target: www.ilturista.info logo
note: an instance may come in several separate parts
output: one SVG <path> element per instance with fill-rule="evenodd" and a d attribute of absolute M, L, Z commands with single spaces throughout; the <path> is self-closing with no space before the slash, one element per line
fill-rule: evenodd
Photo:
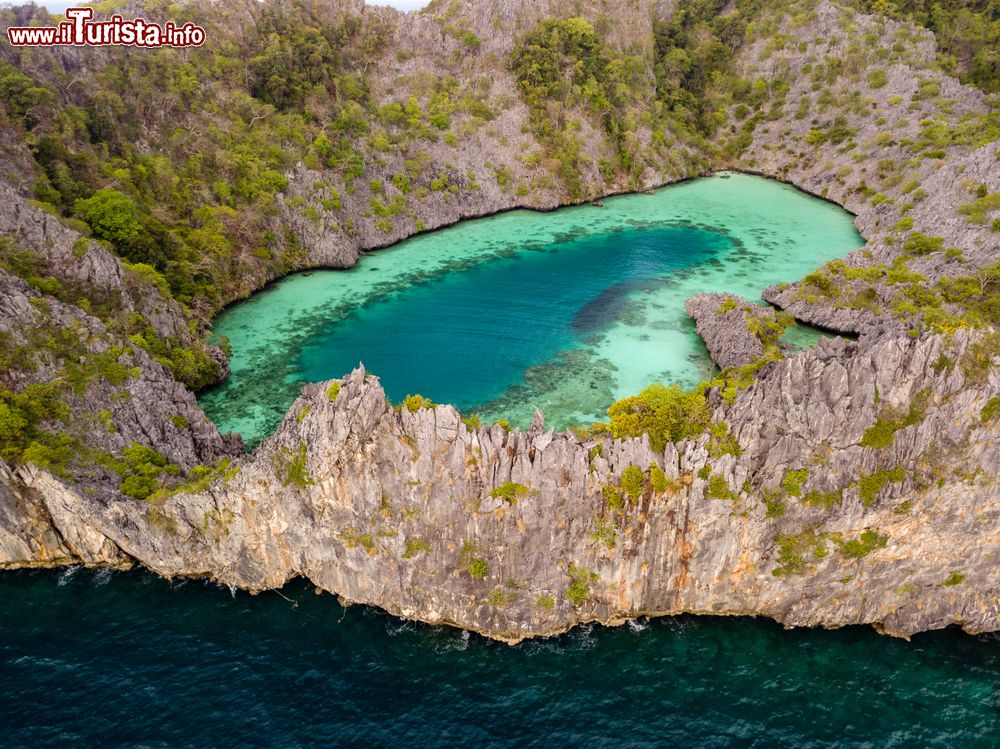
<path fill-rule="evenodd" d="M 148 48 L 201 46 L 205 40 L 205 30 L 189 22 L 179 27 L 170 21 L 162 25 L 141 19 L 124 19 L 116 14 L 106 21 L 92 21 L 93 9 L 88 7 L 66 9 L 65 16 L 68 20 L 56 26 L 42 27 L 10 27 L 7 31 L 10 44 L 14 46 L 110 46 L 114 45 L 144 47 Z"/>

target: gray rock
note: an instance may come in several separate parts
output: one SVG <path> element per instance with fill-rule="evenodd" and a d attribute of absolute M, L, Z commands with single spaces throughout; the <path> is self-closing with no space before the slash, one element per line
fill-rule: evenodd
<path fill-rule="evenodd" d="M 735 295 L 715 293 L 702 293 L 685 301 L 685 309 L 695 321 L 698 334 L 703 338 L 713 361 L 722 369 L 746 365 L 757 361 L 764 356 L 765 349 L 760 336 L 754 330 L 762 330 L 764 326 L 775 321 L 774 309 L 749 302 Z"/>

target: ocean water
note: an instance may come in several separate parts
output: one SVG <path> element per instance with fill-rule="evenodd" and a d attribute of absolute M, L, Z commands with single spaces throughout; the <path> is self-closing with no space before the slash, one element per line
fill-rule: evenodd
<path fill-rule="evenodd" d="M 396 402 L 413 393 L 458 406 L 465 413 L 478 413 L 486 422 L 506 417 L 513 425 L 528 426 L 537 407 L 543 411 L 549 426 L 561 428 L 603 419 L 610 404 L 658 380 L 692 386 L 715 371 L 682 303 L 700 291 L 731 291 L 756 301 L 766 285 L 797 279 L 814 268 L 863 244 L 848 212 L 771 180 L 740 174 L 721 174 L 641 194 L 606 199 L 603 206 L 579 206 L 546 213 L 519 211 L 463 222 L 363 256 L 353 269 L 295 274 L 227 309 L 215 321 L 215 331 L 228 337 L 233 347 L 231 378 L 199 397 L 203 408 L 223 431 L 238 431 L 253 445 L 275 428 L 305 382 L 341 377 L 363 361 Z M 788 337 L 794 343 L 815 342 L 817 333 L 803 330 Z"/>
<path fill-rule="evenodd" d="M 881 637 L 869 628 L 786 631 L 768 620 L 682 617 L 661 619 L 613 629 L 584 625 L 562 636 L 509 647 L 454 630 L 404 622 L 367 607 L 344 608 L 300 581 L 255 597 L 195 581 L 173 585 L 146 572 L 122 573 L 73 569 L 61 572 L 10 572 L 0 575 L 0 739 L 2 747 L 519 747 L 757 747 L 761 749 L 841 747 L 950 747 L 994 749 L 1000 744 L 1000 638 L 949 631 L 922 634 L 907 642 Z"/>

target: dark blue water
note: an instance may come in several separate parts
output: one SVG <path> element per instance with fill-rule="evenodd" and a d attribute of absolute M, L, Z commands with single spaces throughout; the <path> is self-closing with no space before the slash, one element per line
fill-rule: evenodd
<path fill-rule="evenodd" d="M 656 381 L 692 387 L 715 371 L 683 304 L 692 294 L 723 290 L 757 300 L 763 287 L 794 280 L 863 244 L 847 212 L 779 183 L 748 175 L 720 174 L 644 194 L 608 198 L 602 207 L 578 206 L 543 214 L 521 210 L 463 222 L 363 256 L 350 270 L 309 272 L 287 277 L 223 312 L 213 324 L 232 343 L 231 375 L 224 383 L 200 395 L 199 402 L 222 431 L 238 431 L 252 447 L 276 428 L 305 383 L 341 377 L 362 362 L 379 378 L 394 402 L 413 392 L 478 414 L 484 422 L 505 419 L 515 426 L 529 427 L 536 409 L 543 410 L 547 426 L 562 429 L 603 420 L 612 402 L 636 393 Z"/>
<path fill-rule="evenodd" d="M 674 225 L 643 229 L 631 228 L 585 237 L 574 236 L 548 246 L 544 251 L 522 253 L 440 276 L 409 287 L 329 323 L 327 330 L 315 336 L 301 351 L 300 366 L 306 381 L 320 381 L 348 372 L 362 360 L 369 371 L 377 373 L 388 396 L 396 402 L 413 393 L 433 394 L 435 400 L 466 408 L 488 402 L 522 379 L 525 371 L 551 359 L 554 353 L 581 347 L 589 334 L 601 331 L 619 318 L 633 291 L 668 284 L 681 269 L 698 267 L 732 245 L 726 234 Z"/>
<path fill-rule="evenodd" d="M 0 574 L 0 744 L 4 747 L 230 747 L 381 746 L 450 747 L 482 746 L 709 747 L 997 747 L 1000 743 L 1000 641 L 948 631 L 917 636 L 911 643 L 880 637 L 867 627 L 832 631 L 787 631 L 766 620 L 685 617 L 651 621 L 642 628 L 579 628 L 562 637 L 525 643 L 513 648 L 451 630 L 406 623 L 366 607 L 341 608 L 330 595 L 316 596 L 304 582 L 256 598 L 195 581 L 173 587 L 148 573 L 115 574 L 78 570 L 70 573 L 24 572 Z"/>

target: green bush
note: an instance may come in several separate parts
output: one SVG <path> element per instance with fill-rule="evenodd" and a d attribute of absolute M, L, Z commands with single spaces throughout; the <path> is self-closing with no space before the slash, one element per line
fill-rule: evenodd
<path fill-rule="evenodd" d="M 885 71 L 881 69 L 874 69 L 869 72 L 867 76 L 867 83 L 873 88 L 878 89 L 884 87 L 887 83 L 887 76 Z"/>
<path fill-rule="evenodd" d="M 571 582 L 566 592 L 566 597 L 574 606 L 579 607 L 590 597 L 590 588 L 591 584 L 599 580 L 599 576 L 587 568 L 574 565 L 569 565 L 568 572 Z"/>
<path fill-rule="evenodd" d="M 913 232 L 903 245 L 904 252 L 913 255 L 924 255 L 941 250 L 943 246 L 943 237 L 925 235 L 919 232 Z"/>
<path fill-rule="evenodd" d="M 795 535 L 782 535 L 777 538 L 778 560 L 778 565 L 772 572 L 773 576 L 780 577 L 806 573 L 811 569 L 810 560 L 818 560 L 827 556 L 826 537 L 811 531 L 806 531 Z"/>
<path fill-rule="evenodd" d="M 536 607 L 543 611 L 550 612 L 554 610 L 556 605 L 555 597 L 550 594 L 541 594 L 536 598 L 535 603 Z"/>
<path fill-rule="evenodd" d="M 402 404 L 409 412 L 414 413 L 422 409 L 429 409 L 434 407 L 434 403 L 429 399 L 418 394 L 416 395 L 407 395 Z"/>
<path fill-rule="evenodd" d="M 946 580 L 942 582 L 942 586 L 952 587 L 961 584 L 965 579 L 965 575 L 958 571 L 952 571 Z"/>
<path fill-rule="evenodd" d="M 597 517 L 595 520 L 595 529 L 590 537 L 596 542 L 601 543 L 609 549 L 614 547 L 616 540 L 616 534 L 614 522 L 602 517 Z"/>
<path fill-rule="evenodd" d="M 125 244 L 137 240 L 142 230 L 137 206 L 132 199 L 118 190 L 108 188 L 96 191 L 90 198 L 78 200 L 75 206 L 75 214 L 87 223 L 96 236 L 116 244 Z"/>
<path fill-rule="evenodd" d="M 727 454 L 738 457 L 742 454 L 742 450 L 735 438 L 729 431 L 729 426 L 727 422 L 721 421 L 711 423 L 708 427 L 711 439 L 707 447 L 709 456 L 713 459 L 717 459 Z"/>
<path fill-rule="evenodd" d="M 845 557 L 855 559 L 863 558 L 875 550 L 883 548 L 887 545 L 888 539 L 888 535 L 881 535 L 874 531 L 870 530 L 866 530 L 861 533 L 859 539 L 844 541 L 838 544 L 840 551 Z"/>
<path fill-rule="evenodd" d="M 602 497 L 609 510 L 620 510 L 625 507 L 624 493 L 620 488 L 611 486 L 605 486 L 602 490 Z"/>
<path fill-rule="evenodd" d="M 630 464 L 623 472 L 620 482 L 620 487 L 631 499 L 636 500 L 640 497 L 645 487 L 646 481 L 645 473 L 638 467 Z"/>
<path fill-rule="evenodd" d="M 916 395 L 906 414 L 899 414 L 890 409 L 884 410 L 874 425 L 865 431 L 859 443 L 863 447 L 879 449 L 891 446 L 894 442 L 896 432 L 904 428 L 921 422 L 924 418 L 925 403 L 928 396 L 924 391 Z"/>
<path fill-rule="evenodd" d="M 421 553 L 428 553 L 432 551 L 430 544 L 420 538 L 414 537 L 407 538 L 405 550 L 402 556 L 403 559 L 409 559 L 414 557 Z"/>
<path fill-rule="evenodd" d="M 713 498 L 731 500 L 737 499 L 737 495 L 731 490 L 727 481 L 721 474 L 712 474 L 709 478 L 708 485 L 705 492 L 706 498 Z"/>
<path fill-rule="evenodd" d="M 815 490 L 811 490 L 803 496 L 802 501 L 806 504 L 819 506 L 825 509 L 829 509 L 838 504 L 843 500 L 843 489 L 833 490 L 834 491 L 822 492 Z"/>
<path fill-rule="evenodd" d="M 635 437 L 647 434 L 654 450 L 662 451 L 668 442 L 673 442 L 693 437 L 703 432 L 708 425 L 710 414 L 703 387 L 693 391 L 685 391 L 675 385 L 653 384 L 638 395 L 623 399 L 612 405 L 608 411 L 612 433 L 616 438 Z"/>
<path fill-rule="evenodd" d="M 468 562 L 466 569 L 470 576 L 475 579 L 483 579 L 488 575 L 489 571 L 488 565 L 484 559 L 477 557 L 475 557 Z"/>
<path fill-rule="evenodd" d="M 360 547 L 364 548 L 369 555 L 374 554 L 376 550 L 376 543 L 371 533 L 359 533 L 355 528 L 346 528 L 340 532 L 339 537 L 349 549 Z"/>
<path fill-rule="evenodd" d="M 1000 193 L 984 194 L 976 200 L 958 207 L 958 212 L 966 217 L 969 222 L 977 224 L 983 224 L 987 223 L 989 213 L 1000 211 Z"/>
<path fill-rule="evenodd" d="M 981 411 L 981 419 L 984 424 L 995 420 L 1000 414 L 1000 396 L 994 396 L 987 401 Z"/>
<path fill-rule="evenodd" d="M 784 474 L 781 485 L 785 492 L 790 496 L 797 497 L 801 497 L 803 487 L 809 477 L 810 473 L 808 469 L 787 469 Z"/>
<path fill-rule="evenodd" d="M 872 474 L 860 478 L 858 482 L 859 486 L 860 498 L 864 506 L 870 506 L 875 502 L 880 492 L 890 483 L 901 483 L 905 478 L 905 470 L 901 465 L 889 470 L 878 470 Z"/>
<path fill-rule="evenodd" d="M 672 490 L 674 487 L 674 482 L 667 478 L 666 473 L 659 466 L 653 465 L 650 470 L 650 481 L 655 492 L 662 493 Z"/>
<path fill-rule="evenodd" d="M 279 454 L 274 457 L 273 464 L 279 479 L 284 486 L 293 486 L 304 488 L 316 483 L 308 472 L 307 462 L 308 458 L 306 444 L 301 444 L 296 452 L 284 447 Z"/>
<path fill-rule="evenodd" d="M 500 499 L 511 505 L 517 504 L 518 499 L 527 496 L 531 492 L 530 488 L 519 483 L 513 482 L 508 480 L 501 485 L 493 489 L 490 493 L 491 497 Z"/>

